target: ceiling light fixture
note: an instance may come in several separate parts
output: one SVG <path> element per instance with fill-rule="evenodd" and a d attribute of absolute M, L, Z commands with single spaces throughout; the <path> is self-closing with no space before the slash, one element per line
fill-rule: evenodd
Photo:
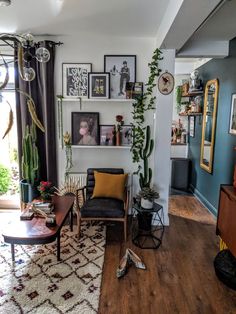
<path fill-rule="evenodd" d="M 7 6 L 11 5 L 11 0 L 0 0 L 0 6 Z"/>

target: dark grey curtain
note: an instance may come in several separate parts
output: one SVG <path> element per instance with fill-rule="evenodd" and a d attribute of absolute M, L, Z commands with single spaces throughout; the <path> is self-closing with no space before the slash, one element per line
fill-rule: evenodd
<path fill-rule="evenodd" d="M 34 58 L 30 64 L 34 69 L 36 73 L 36 78 L 30 82 L 26 82 L 21 79 L 18 72 L 18 64 L 16 60 L 15 65 L 15 83 L 17 88 L 30 94 L 34 101 L 36 106 L 37 116 L 43 124 L 45 128 L 45 134 L 37 128 L 37 144 L 39 152 L 40 166 L 40 180 L 49 180 L 55 185 L 57 185 L 57 168 L 56 145 L 55 116 L 54 76 L 55 46 L 52 41 L 43 41 L 40 46 L 47 48 L 50 53 L 50 60 L 46 63 L 39 63 Z M 17 129 L 18 133 L 19 161 L 21 166 L 22 146 L 22 139 L 26 124 L 31 124 L 31 118 L 27 108 L 26 97 L 16 92 Z M 15 57 L 17 61 L 17 46 L 15 49 Z"/>

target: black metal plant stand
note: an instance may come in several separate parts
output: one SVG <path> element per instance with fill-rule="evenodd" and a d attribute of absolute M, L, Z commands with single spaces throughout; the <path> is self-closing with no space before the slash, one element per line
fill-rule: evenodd
<path fill-rule="evenodd" d="M 136 202 L 133 206 L 132 221 L 132 240 L 135 245 L 143 249 L 157 249 L 161 245 L 164 232 L 164 226 L 163 221 L 164 217 L 163 208 L 160 204 L 154 203 L 153 208 L 149 210 L 143 209 L 140 204 Z"/>

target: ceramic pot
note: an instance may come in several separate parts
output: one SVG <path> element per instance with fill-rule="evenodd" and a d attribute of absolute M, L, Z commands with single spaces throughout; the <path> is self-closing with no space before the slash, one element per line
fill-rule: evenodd
<path fill-rule="evenodd" d="M 116 133 L 116 146 L 121 146 L 121 133 L 122 132 L 118 131 Z"/>
<path fill-rule="evenodd" d="M 32 202 L 33 199 L 37 197 L 38 197 L 39 194 L 36 188 L 37 187 L 35 187 L 28 183 L 27 182 L 26 180 L 21 180 L 20 183 L 20 190 L 21 200 L 23 203 L 27 203 Z"/>
<path fill-rule="evenodd" d="M 150 201 L 146 199 L 142 198 L 141 199 L 141 207 L 145 209 L 152 209 L 153 207 L 153 201 Z"/>

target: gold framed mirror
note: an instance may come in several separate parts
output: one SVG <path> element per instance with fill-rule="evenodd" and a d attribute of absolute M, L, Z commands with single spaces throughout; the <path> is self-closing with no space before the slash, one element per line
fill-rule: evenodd
<path fill-rule="evenodd" d="M 207 82 L 205 89 L 204 98 L 204 107 L 202 123 L 202 134 L 201 147 L 200 166 L 205 170 L 210 173 L 212 173 L 213 165 L 214 146 L 215 138 L 215 130 L 216 124 L 217 108 L 218 98 L 219 84 L 218 79 L 214 79 Z"/>

